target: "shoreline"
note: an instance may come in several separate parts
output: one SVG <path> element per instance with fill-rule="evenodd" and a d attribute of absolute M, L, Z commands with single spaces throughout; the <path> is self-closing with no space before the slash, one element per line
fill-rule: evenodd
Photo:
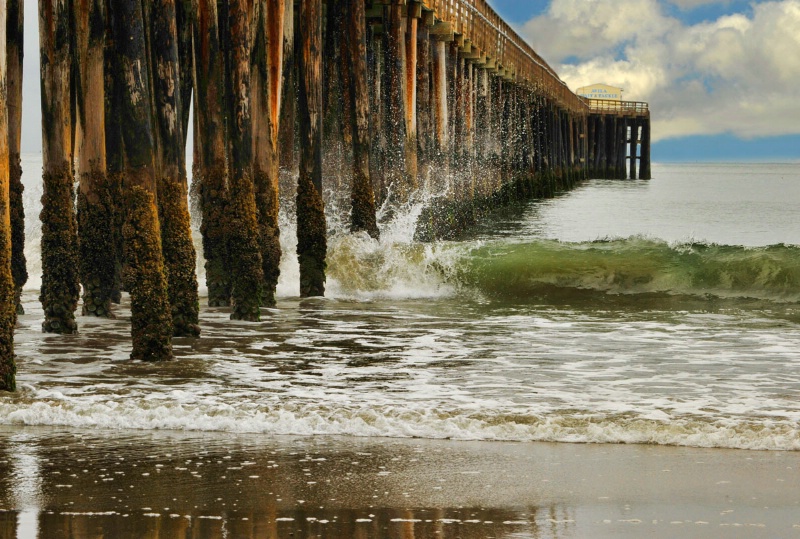
<path fill-rule="evenodd" d="M 637 445 L 608 445 L 531 442 L 481 442 L 317 436 L 303 437 L 169 431 L 106 431 L 64 428 L 2 426 L 0 430 L 0 526 L 8 537 L 92 537 L 101 532 L 114 537 L 183 537 L 188 531 L 202 537 L 362 537 L 460 537 L 465 538 L 504 537 L 556 538 L 579 537 L 800 537 L 800 453 Z"/>

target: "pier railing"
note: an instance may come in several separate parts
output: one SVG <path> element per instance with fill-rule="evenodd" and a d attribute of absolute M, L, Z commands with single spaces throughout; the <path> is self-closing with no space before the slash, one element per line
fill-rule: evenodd
<path fill-rule="evenodd" d="M 495 71 L 507 79 L 522 85 L 534 88 L 548 96 L 566 109 L 575 112 L 588 112 L 587 104 L 569 89 L 552 68 L 491 8 L 486 0 L 422 0 L 423 11 L 433 12 L 436 20 L 451 25 L 457 41 L 465 57 L 486 68 Z"/>
<path fill-rule="evenodd" d="M 613 114 L 627 116 L 636 116 L 649 117 L 649 106 L 647 102 L 629 101 L 621 101 L 598 99 L 583 98 L 588 105 L 591 113 L 602 114 Z"/>

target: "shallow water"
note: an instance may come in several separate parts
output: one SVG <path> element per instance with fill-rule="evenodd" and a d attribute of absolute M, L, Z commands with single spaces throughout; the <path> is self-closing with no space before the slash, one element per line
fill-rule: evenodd
<path fill-rule="evenodd" d="M 498 213 L 471 238 L 458 243 L 414 244 L 412 221 L 420 205 L 412 205 L 385 227 L 382 241 L 336 234 L 331 239 L 328 299 L 297 299 L 297 268 L 292 256 L 285 256 L 277 309 L 266 310 L 260 324 L 230 322 L 225 309 L 202 309 L 202 339 L 175 339 L 176 362 L 154 365 L 129 361 L 129 313 L 123 303 L 115 320 L 79 319 L 80 334 L 66 337 L 41 334 L 42 313 L 34 289 L 25 293 L 25 312 L 16 335 L 20 392 L 0 399 L 0 422 L 9 425 L 51 425 L 81 427 L 226 431 L 239 433 L 318 434 L 489 440 L 636 443 L 755 449 L 800 450 L 800 214 L 795 206 L 800 185 L 797 165 L 672 165 L 655 167 L 652 182 L 590 181 L 570 193 Z M 25 160 L 29 261 L 35 276 L 37 253 L 35 157 Z M 284 253 L 292 253 L 293 224 L 284 220 Z"/>

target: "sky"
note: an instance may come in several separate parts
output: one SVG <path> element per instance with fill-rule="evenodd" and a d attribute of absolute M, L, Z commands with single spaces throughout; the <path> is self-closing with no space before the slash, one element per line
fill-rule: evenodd
<path fill-rule="evenodd" d="M 735 160 L 800 161 L 800 0 L 749 1 L 739 0 L 488 0 L 495 10 L 508 22 L 542 55 L 572 89 L 597 82 L 624 88 L 624 99 L 650 102 L 654 161 L 726 161 Z M 24 0 L 26 14 L 23 152 L 40 152 L 41 146 L 39 88 L 37 0 Z"/>
<path fill-rule="evenodd" d="M 572 89 L 591 84 L 604 83 L 624 88 L 623 99 L 650 103 L 654 161 L 800 160 L 800 0 L 751 1 L 722 0 L 488 0 L 495 10 L 519 32 Z"/>

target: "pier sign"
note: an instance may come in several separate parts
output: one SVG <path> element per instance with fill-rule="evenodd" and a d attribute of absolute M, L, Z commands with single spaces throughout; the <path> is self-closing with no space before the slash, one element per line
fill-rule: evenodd
<path fill-rule="evenodd" d="M 575 93 L 582 97 L 593 99 L 597 99 L 614 100 L 618 101 L 622 100 L 622 95 L 623 89 L 604 84 L 595 84 L 579 88 L 578 88 Z"/>

